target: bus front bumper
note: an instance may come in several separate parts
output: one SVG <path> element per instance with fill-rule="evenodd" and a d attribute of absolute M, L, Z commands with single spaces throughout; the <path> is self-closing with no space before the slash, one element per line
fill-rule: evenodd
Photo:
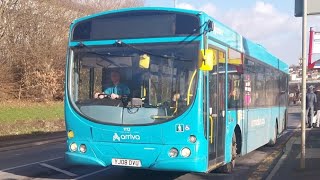
<path fill-rule="evenodd" d="M 183 157 L 180 155 L 174 158 L 170 158 L 168 155 L 168 151 L 173 145 L 156 145 L 134 144 L 117 144 L 101 143 L 87 143 L 89 147 L 86 153 L 81 153 L 77 151 L 74 152 L 68 151 L 65 154 L 65 158 L 67 162 L 71 164 L 84 165 L 88 165 L 101 166 L 106 167 L 112 165 L 112 158 L 140 160 L 142 166 L 137 168 L 157 170 L 177 171 L 206 172 L 207 170 L 207 158 L 204 154 L 200 156 L 201 152 L 196 152 L 196 146 L 189 146 L 192 152 L 190 157 Z M 184 147 L 184 145 L 176 146 L 175 147 L 180 150 Z M 147 146 L 153 148 L 144 148 Z"/>
<path fill-rule="evenodd" d="M 158 170 L 175 171 L 179 171 L 198 172 L 206 172 L 206 170 L 199 170 L 200 164 L 207 161 L 207 159 L 205 158 L 196 158 L 190 159 L 192 158 L 184 159 L 174 159 L 157 161 L 152 164 L 149 166 L 143 166 L 140 168 L 145 169 Z M 82 165 L 99 166 L 108 167 L 106 166 L 111 166 L 111 159 L 110 162 L 105 162 L 97 158 L 89 156 L 82 154 L 77 154 L 69 152 L 65 152 L 65 158 L 68 163 L 76 165 Z M 129 168 L 131 167 L 127 167 L 125 168 Z"/>

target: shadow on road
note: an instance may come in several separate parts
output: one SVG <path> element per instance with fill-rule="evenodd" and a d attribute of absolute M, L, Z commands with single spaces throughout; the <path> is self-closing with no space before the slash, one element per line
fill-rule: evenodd
<path fill-rule="evenodd" d="M 0 148 L 14 145 L 24 144 L 32 142 L 54 139 L 59 138 L 66 137 L 66 135 L 65 131 L 55 132 L 48 132 L 38 131 L 30 134 L 14 135 L 4 136 L 0 136 Z"/>

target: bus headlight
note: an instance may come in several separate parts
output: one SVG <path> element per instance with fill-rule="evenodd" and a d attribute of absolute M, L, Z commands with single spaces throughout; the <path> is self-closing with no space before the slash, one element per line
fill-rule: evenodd
<path fill-rule="evenodd" d="M 86 146 L 87 145 L 81 144 L 79 148 L 79 150 L 81 153 L 85 153 L 87 149 Z"/>
<path fill-rule="evenodd" d="M 183 148 L 181 151 L 181 155 L 184 157 L 189 157 L 191 154 L 191 150 L 188 148 Z"/>
<path fill-rule="evenodd" d="M 191 143 L 195 143 L 197 139 L 196 136 L 192 135 L 189 136 L 189 140 Z"/>
<path fill-rule="evenodd" d="M 169 152 L 169 156 L 172 158 L 179 156 L 178 155 L 178 150 L 175 148 L 171 148 Z"/>
<path fill-rule="evenodd" d="M 75 152 L 77 149 L 77 144 L 76 143 L 72 143 L 70 146 L 70 150 L 73 152 Z"/>

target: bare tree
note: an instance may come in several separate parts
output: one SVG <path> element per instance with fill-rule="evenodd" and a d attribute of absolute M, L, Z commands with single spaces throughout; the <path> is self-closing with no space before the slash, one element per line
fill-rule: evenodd
<path fill-rule="evenodd" d="M 140 5 L 144 4 L 144 0 L 122 0 L 112 1 L 112 4 L 110 1 L 102 0 L 73 0 L 73 2 L 84 4 L 87 6 L 91 7 L 94 11 L 89 12 L 92 13 L 93 13 L 97 11 L 103 11 L 112 9 L 116 9 L 129 7 L 142 6 Z"/>
<path fill-rule="evenodd" d="M 0 0 L 0 72 L 0 100 L 11 98 L 47 100 L 62 99 L 63 95 L 64 76 L 65 58 L 69 25 L 72 20 L 78 17 L 93 13 L 98 11 L 125 7 L 141 5 L 144 1 L 136 0 L 121 0 L 110 3 L 110 2 L 99 0 L 88 1 L 58 0 Z"/>

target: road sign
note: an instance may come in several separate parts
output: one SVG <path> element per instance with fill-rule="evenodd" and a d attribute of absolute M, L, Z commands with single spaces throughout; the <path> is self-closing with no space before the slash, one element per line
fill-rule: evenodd
<path fill-rule="evenodd" d="M 307 0 L 307 15 L 313 15 L 320 14 L 320 1 L 318 0 Z M 302 17 L 303 13 L 303 0 L 295 0 L 295 17 Z"/>

